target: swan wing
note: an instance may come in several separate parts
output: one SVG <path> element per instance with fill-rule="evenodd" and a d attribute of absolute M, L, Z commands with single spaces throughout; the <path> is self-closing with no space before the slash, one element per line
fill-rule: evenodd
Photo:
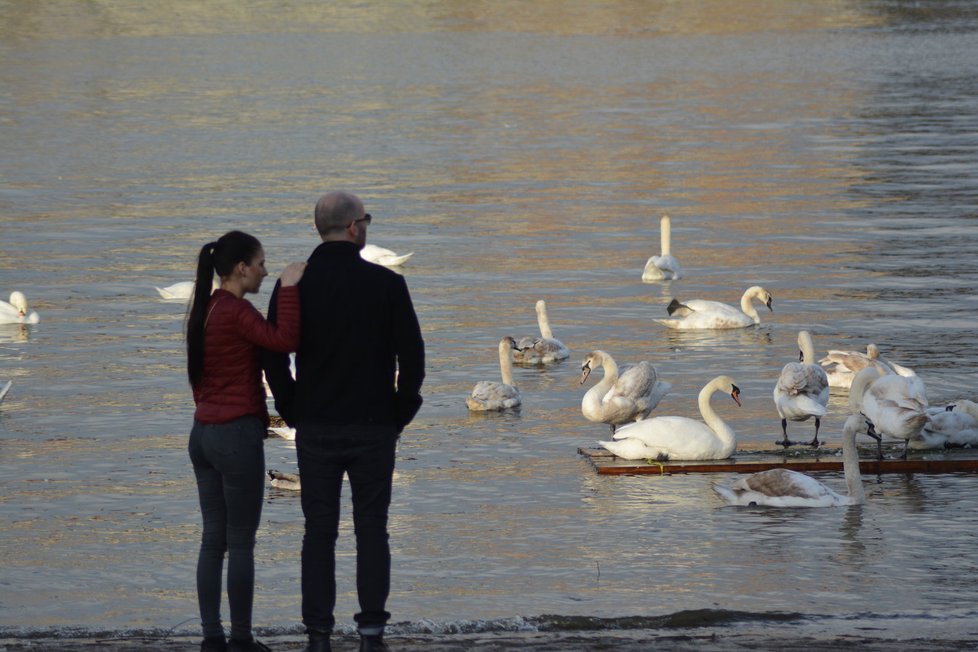
<path fill-rule="evenodd" d="M 480 381 L 474 388 L 470 396 L 466 401 L 469 408 L 474 411 L 504 409 L 520 405 L 521 397 L 516 387 L 495 381 Z"/>
<path fill-rule="evenodd" d="M 653 365 L 649 362 L 643 361 L 636 364 L 622 366 L 619 370 L 619 376 L 615 384 L 604 399 L 608 400 L 614 396 L 619 396 L 636 400 L 649 394 L 657 381 L 657 375 Z"/>
<path fill-rule="evenodd" d="M 565 359 L 570 355 L 569 349 L 556 338 L 523 337 L 518 344 L 518 350 L 513 351 L 513 362 L 532 363 L 545 363 Z"/>
<path fill-rule="evenodd" d="M 641 440 L 628 438 L 628 439 L 609 441 L 599 441 L 598 444 L 618 457 L 628 460 L 649 459 L 654 457 L 655 451 L 646 446 Z"/>
<path fill-rule="evenodd" d="M 682 273 L 681 267 L 677 259 L 672 254 L 663 256 L 651 256 L 647 261 L 644 268 L 642 276 L 642 281 L 671 280 L 676 280 L 680 278 Z"/>
<path fill-rule="evenodd" d="M 741 505 L 761 505 L 777 507 L 813 507 L 849 504 L 850 500 L 845 496 L 841 496 L 828 487 L 811 477 L 788 469 L 777 468 L 753 474 L 736 480 L 728 488 L 714 483 L 714 491 L 730 504 Z"/>
<path fill-rule="evenodd" d="M 675 319 L 654 320 L 657 322 L 675 329 L 684 330 L 740 328 L 754 325 L 754 320 L 738 308 L 717 301 L 699 300 L 693 300 L 680 303 L 674 300 L 670 305 L 670 313 Z"/>

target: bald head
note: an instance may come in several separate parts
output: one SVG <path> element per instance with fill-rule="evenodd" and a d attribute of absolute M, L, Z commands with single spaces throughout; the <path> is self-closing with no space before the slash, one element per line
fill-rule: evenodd
<path fill-rule="evenodd" d="M 355 195 L 343 192 L 333 192 L 322 196 L 317 202 L 314 215 L 316 228 L 321 237 L 325 239 L 329 236 L 333 239 L 343 239 L 343 235 L 354 220 L 358 220 L 364 216 L 363 202 Z"/>

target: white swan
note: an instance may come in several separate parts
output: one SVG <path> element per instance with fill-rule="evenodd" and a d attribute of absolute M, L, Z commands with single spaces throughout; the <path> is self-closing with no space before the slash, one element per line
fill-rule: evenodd
<path fill-rule="evenodd" d="M 602 380 L 586 392 L 582 400 L 582 413 L 589 421 L 610 424 L 612 434 L 620 424 L 644 419 L 659 402 L 673 387 L 670 383 L 658 379 L 653 365 L 646 360 L 633 365 L 623 365 L 620 370 L 612 357 L 604 351 L 596 350 L 588 354 L 582 364 L 581 385 L 585 382 L 593 369 L 603 366 L 604 374 Z"/>
<path fill-rule="evenodd" d="M 267 473 L 271 481 L 270 483 L 273 487 L 285 490 L 294 491 L 301 491 L 301 483 L 299 475 L 275 470 L 268 470 Z"/>
<path fill-rule="evenodd" d="M 10 294 L 10 299 L 9 303 L 0 299 L 0 324 L 35 324 L 39 323 L 39 317 L 36 311 L 29 311 L 28 303 L 24 294 L 19 291 L 15 291 Z"/>
<path fill-rule="evenodd" d="M 713 490 L 727 502 L 734 505 L 761 505 L 777 507 L 825 507 L 861 504 L 866 501 L 860 473 L 858 452 L 855 439 L 863 419 L 860 415 L 852 415 L 846 421 L 843 432 L 843 465 L 847 488 L 847 495 L 840 495 L 824 484 L 805 474 L 783 468 L 774 468 L 737 479 L 729 487 L 713 483 Z"/>
<path fill-rule="evenodd" d="M 268 428 L 269 432 L 282 439 L 289 441 L 294 441 L 295 439 L 296 432 L 295 428 L 277 426 Z"/>
<path fill-rule="evenodd" d="M 513 381 L 512 368 L 512 351 L 517 347 L 514 338 L 508 336 L 501 339 L 498 346 L 500 367 L 502 382 L 488 381 L 481 381 L 476 384 L 470 396 L 466 400 L 467 407 L 473 411 L 484 411 L 501 410 L 521 406 L 520 394 Z"/>
<path fill-rule="evenodd" d="M 814 362 L 815 357 L 812 337 L 808 331 L 803 330 L 799 332 L 797 341 L 800 349 L 800 361 L 786 364 L 782 370 L 773 392 L 774 403 L 781 419 L 783 441 L 776 442 L 786 447 L 792 444 L 786 433 L 787 421 L 804 421 L 814 416 L 815 436 L 809 444 L 814 447 L 819 446 L 818 437 L 821 417 L 826 414 L 830 390 L 827 375 L 824 369 Z"/>
<path fill-rule="evenodd" d="M 361 258 L 370 262 L 390 267 L 395 266 L 400 266 L 407 262 L 414 252 L 402 255 L 397 254 L 391 250 L 371 244 L 366 244 L 360 251 Z"/>
<path fill-rule="evenodd" d="M 906 377 L 916 376 L 914 371 L 893 362 L 881 356 L 877 344 L 871 343 L 867 345 L 865 354 L 859 351 L 829 350 L 824 358 L 820 359 L 819 363 L 827 372 L 830 387 L 850 388 L 854 375 L 867 366 L 874 366 L 883 373 L 891 373 Z"/>
<path fill-rule="evenodd" d="M 710 404 L 711 395 L 718 391 L 727 392 L 740 407 L 740 390 L 729 376 L 718 376 L 708 383 L 699 393 L 698 402 L 700 411 L 705 423 L 697 420 L 678 416 L 667 416 L 645 419 L 619 428 L 614 435 L 614 442 L 600 441 L 600 445 L 616 455 L 625 459 L 686 460 L 708 460 L 729 458 L 736 448 L 736 433 L 719 417 Z"/>
<path fill-rule="evenodd" d="M 927 412 L 928 404 L 924 385 L 918 376 L 906 377 L 889 374 L 879 376 L 879 370 L 870 367 L 858 372 L 853 380 L 849 400 L 852 408 L 858 400 L 860 411 L 872 425 L 869 432 L 887 436 L 891 438 L 904 440 L 905 446 L 901 459 L 906 459 L 910 440 L 918 437 L 929 419 Z M 878 447 L 879 456 L 882 460 L 882 448 Z"/>
<path fill-rule="evenodd" d="M 568 358 L 570 354 L 569 349 L 559 340 L 553 337 L 547 313 L 546 302 L 542 299 L 537 301 L 535 306 L 540 334 L 540 338 L 530 337 L 521 338 L 513 355 L 514 361 L 520 363 L 543 364 Z"/>
<path fill-rule="evenodd" d="M 669 217 L 664 215 L 660 221 L 660 256 L 651 256 L 646 262 L 642 276 L 642 282 L 651 282 L 663 280 L 675 280 L 681 278 L 682 271 L 679 262 L 671 253 L 671 221 Z"/>
<path fill-rule="evenodd" d="M 752 286 L 746 290 L 741 299 L 741 309 L 720 302 L 707 300 L 692 300 L 683 302 L 673 299 L 666 309 L 673 319 L 657 319 L 653 321 L 674 329 L 683 330 L 740 328 L 752 326 L 761 322 L 759 316 L 751 301 L 756 298 L 772 311 L 773 296 L 761 286 Z"/>
<path fill-rule="evenodd" d="M 185 281 L 173 284 L 164 288 L 155 287 L 161 298 L 169 300 L 189 300 L 193 295 L 195 285 L 195 281 Z M 212 283 L 212 292 L 220 287 L 219 282 L 215 279 Z"/>
<path fill-rule="evenodd" d="M 908 447 L 912 450 L 922 450 L 938 448 L 967 447 L 978 445 L 978 405 L 969 400 L 961 400 L 946 406 L 934 406 L 927 409 L 928 420 L 918 436 L 908 441 Z"/>
<path fill-rule="evenodd" d="M 0 404 L 9 391 L 12 385 L 12 381 L 8 381 L 0 386 Z"/>

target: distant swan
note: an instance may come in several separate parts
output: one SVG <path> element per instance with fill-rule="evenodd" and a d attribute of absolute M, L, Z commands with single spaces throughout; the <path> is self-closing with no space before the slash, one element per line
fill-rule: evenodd
<path fill-rule="evenodd" d="M 553 337 L 547 312 L 546 302 L 542 299 L 537 301 L 535 306 L 539 330 L 541 335 L 539 338 L 531 337 L 522 337 L 513 354 L 514 361 L 520 363 L 548 363 L 568 358 L 570 354 L 569 349 L 559 340 Z"/>
<path fill-rule="evenodd" d="M 874 366 L 882 373 L 892 373 L 907 377 L 917 375 L 912 370 L 890 361 L 879 354 L 879 350 L 876 344 L 872 343 L 867 345 L 865 354 L 859 351 L 829 350 L 824 358 L 819 360 L 819 364 L 826 370 L 830 387 L 849 388 L 856 373 L 868 366 Z"/>
<path fill-rule="evenodd" d="M 268 430 L 277 437 L 290 441 L 294 441 L 295 439 L 296 432 L 295 428 L 285 426 L 285 427 L 280 426 L 278 427 L 269 427 Z"/>
<path fill-rule="evenodd" d="M 361 258 L 370 262 L 390 267 L 404 265 L 412 255 L 414 251 L 407 254 L 399 255 L 388 249 L 372 244 L 366 244 L 360 251 Z"/>
<path fill-rule="evenodd" d="M 301 483 L 299 475 L 275 470 L 268 470 L 267 473 L 271 481 L 270 483 L 273 487 L 285 490 L 294 491 L 301 491 Z"/>
<path fill-rule="evenodd" d="M 720 302 L 708 300 L 690 300 L 681 303 L 674 298 L 666 309 L 673 319 L 659 319 L 653 320 L 672 329 L 685 330 L 745 328 L 760 323 L 759 315 L 752 305 L 752 300 L 757 299 L 772 311 L 773 296 L 761 286 L 754 286 L 747 289 L 741 298 L 741 309 Z"/>
<path fill-rule="evenodd" d="M 918 376 L 906 377 L 889 374 L 880 376 L 877 369 L 869 367 L 856 374 L 850 390 L 850 407 L 858 402 L 861 412 L 871 424 L 869 434 L 875 433 L 906 441 L 901 459 L 906 459 L 910 440 L 918 437 L 930 418 L 927 412 L 928 405 L 924 385 Z M 882 459 L 882 449 L 878 446 L 879 458 Z"/>
<path fill-rule="evenodd" d="M 603 366 L 604 374 L 602 380 L 587 391 L 582 401 L 582 413 L 589 421 L 610 424 L 612 434 L 618 425 L 645 418 L 672 388 L 670 383 L 659 380 L 653 365 L 646 360 L 633 365 L 623 365 L 620 370 L 611 355 L 601 350 L 595 350 L 588 354 L 582 364 L 581 385 L 585 382 L 593 369 Z"/>
<path fill-rule="evenodd" d="M 0 404 L 9 391 L 12 385 L 12 381 L 8 381 L 0 386 Z"/>
<path fill-rule="evenodd" d="M 774 468 L 737 479 L 729 487 L 714 483 L 713 490 L 728 503 L 736 505 L 762 505 L 776 507 L 824 507 L 862 504 L 866 500 L 860 472 L 858 452 L 855 439 L 863 419 L 860 415 L 852 415 L 846 421 L 843 432 L 843 465 L 847 488 L 847 495 L 841 495 L 808 475 L 784 468 Z"/>
<path fill-rule="evenodd" d="M 37 312 L 29 311 L 28 303 L 24 294 L 18 290 L 11 293 L 9 303 L 0 299 L 0 324 L 35 324 L 39 323 L 39 317 Z"/>
<path fill-rule="evenodd" d="M 681 278 L 682 271 L 679 262 L 671 253 L 671 222 L 669 217 L 664 215 L 660 221 L 660 256 L 653 255 L 647 261 L 642 276 L 642 281 L 649 282 L 664 280 L 675 280 Z"/>
<path fill-rule="evenodd" d="M 195 281 L 186 281 L 173 284 L 164 288 L 155 287 L 161 298 L 169 300 L 188 300 L 192 297 L 195 286 Z M 215 279 L 212 283 L 212 292 L 220 287 L 219 282 Z"/>
<path fill-rule="evenodd" d="M 513 338 L 508 336 L 501 339 L 498 346 L 500 367 L 502 382 L 488 381 L 481 381 L 476 384 L 470 397 L 465 400 L 469 409 L 473 411 L 484 411 L 501 410 L 521 406 L 520 394 L 513 381 L 512 368 L 512 352 L 517 346 Z"/>
<path fill-rule="evenodd" d="M 736 448 L 736 433 L 716 414 L 710 403 L 711 396 L 718 391 L 727 392 L 740 407 L 740 390 L 729 376 L 718 376 L 708 383 L 699 393 L 698 402 L 701 414 L 705 422 L 678 416 L 665 416 L 646 419 L 619 428 L 614 436 L 614 441 L 602 441 L 598 443 L 617 456 L 626 459 L 683 460 L 708 460 L 729 458 Z"/>
<path fill-rule="evenodd" d="M 783 440 L 776 442 L 786 447 L 792 444 L 786 433 L 787 421 L 804 421 L 814 416 L 815 435 L 809 446 L 818 446 L 818 434 L 821 417 L 827 413 L 827 406 L 830 392 L 828 380 L 825 370 L 814 362 L 814 345 L 809 331 L 803 330 L 799 332 L 797 341 L 800 349 L 800 361 L 786 364 L 782 370 L 773 392 L 774 401 L 781 420 Z"/>

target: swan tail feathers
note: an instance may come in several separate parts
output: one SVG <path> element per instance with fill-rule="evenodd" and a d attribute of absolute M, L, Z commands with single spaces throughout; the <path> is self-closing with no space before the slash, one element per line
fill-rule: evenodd
<path fill-rule="evenodd" d="M 688 314 L 693 311 L 689 307 L 681 303 L 677 299 L 673 299 L 667 307 L 667 311 L 670 316 L 675 315 L 677 312 L 680 316 Z"/>

